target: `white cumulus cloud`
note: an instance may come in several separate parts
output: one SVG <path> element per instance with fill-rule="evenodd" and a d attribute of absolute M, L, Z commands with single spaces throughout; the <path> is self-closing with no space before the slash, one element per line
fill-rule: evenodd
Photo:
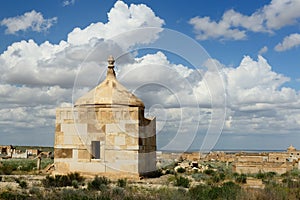
<path fill-rule="evenodd" d="M 264 6 L 262 13 L 262 15 L 265 19 L 267 28 L 272 30 L 273 29 L 279 29 L 286 26 L 293 24 L 294 24 L 299 21 L 300 15 L 299 11 L 300 7 L 300 1 L 298 0 L 272 0 L 269 5 Z"/>
<path fill-rule="evenodd" d="M 0 125 L 2 132 L 9 141 L 15 140 L 15 143 L 22 143 L 22 139 L 18 141 L 18 137 L 10 136 L 10 134 L 17 135 L 27 134 L 30 137 L 36 134 L 31 129 L 38 131 L 43 131 L 49 133 L 45 137 L 50 139 L 38 142 L 45 142 L 52 141 L 55 107 L 72 104 L 72 94 L 75 98 L 85 93 L 98 82 L 102 74 L 105 74 L 107 57 L 111 54 L 124 56 L 117 60 L 119 64 L 133 62 L 130 55 L 123 55 L 130 46 L 140 43 L 147 43 L 156 39 L 159 31 L 151 32 L 146 28 L 151 27 L 160 28 L 164 23 L 150 8 L 142 4 L 127 6 L 123 1 L 117 1 L 108 14 L 108 22 L 104 23 L 100 22 L 94 23 L 83 29 L 77 28 L 70 32 L 66 41 L 62 41 L 57 44 L 52 44 L 47 41 L 40 44 L 31 39 L 27 41 L 23 40 L 12 44 L 0 55 L 0 100 L 1 104 L 0 109 Z M 44 31 L 51 27 L 57 18 L 45 19 L 40 12 L 32 11 L 21 16 L 4 19 L 0 24 L 7 27 L 6 33 L 12 34 L 30 29 L 34 31 Z M 143 34 L 126 34 L 121 37 L 115 37 L 115 42 L 111 39 L 116 35 L 142 28 L 147 29 Z M 74 93 L 72 91 L 75 80 L 79 81 L 80 85 Z M 75 79 L 78 72 L 80 72 L 82 79 L 78 77 Z"/>
<path fill-rule="evenodd" d="M 276 45 L 274 49 L 277 51 L 284 51 L 288 50 L 292 48 L 298 47 L 300 44 L 300 34 L 296 33 L 292 34 L 289 34 L 291 35 L 285 37 L 282 42 Z"/>
<path fill-rule="evenodd" d="M 32 12 L 27 12 L 20 16 L 19 16 L 8 18 L 3 19 L 0 24 L 3 26 L 6 26 L 5 34 L 15 34 L 20 31 L 25 31 L 31 29 L 32 31 L 41 32 L 48 30 L 57 20 L 57 17 L 49 18 L 50 19 L 45 19 L 41 13 L 34 10 L 30 11 Z"/>
<path fill-rule="evenodd" d="M 238 29 L 232 29 L 231 26 L 230 22 L 223 20 L 219 22 L 215 22 L 213 21 L 208 17 L 199 18 L 201 17 L 196 17 L 191 19 L 190 19 L 189 23 L 193 26 L 195 31 L 197 35 L 196 38 L 200 40 L 205 40 L 209 38 L 223 38 L 232 39 L 236 40 L 245 39 L 246 37 L 245 31 L 241 31 Z"/>
<path fill-rule="evenodd" d="M 150 54 L 136 56 L 135 52 L 124 54 L 130 46 L 153 42 L 159 37 L 159 32 L 148 31 L 150 27 L 162 27 L 164 23 L 150 8 L 142 4 L 129 6 L 121 1 L 117 1 L 108 14 L 108 23 L 96 22 L 82 29 L 76 28 L 69 33 L 67 40 L 56 44 L 45 42 L 39 45 L 33 40 L 16 42 L 9 46 L 0 56 L 0 120 L 1 136 L 19 135 L 19 137 L 10 136 L 11 141 L 21 138 L 17 143 L 23 143 L 24 134 L 30 137 L 38 135 L 40 131 L 50 133 L 45 138 L 51 139 L 54 133 L 55 113 L 55 108 L 59 106 L 71 105 L 73 94 L 75 99 L 97 85 L 106 72 L 107 58 L 112 52 L 119 57 L 116 61 L 117 79 L 145 102 L 147 112 L 157 115 L 157 121 L 160 133 L 167 134 L 179 132 L 177 142 L 183 141 L 190 137 L 194 137 L 198 130 L 205 132 L 212 120 L 213 106 L 219 107 L 226 106 L 227 114 L 224 125 L 224 132 L 234 134 L 251 134 L 287 132 L 291 130 L 300 130 L 299 111 L 300 103 L 299 92 L 283 85 L 289 81 L 289 77 L 276 73 L 264 57 L 260 56 L 256 60 L 248 56 L 244 57 L 239 65 L 234 67 L 227 67 L 215 59 L 208 59 L 200 70 L 171 62 L 163 51 Z M 261 23 L 256 15 L 241 20 L 244 16 L 231 10 L 223 16 L 223 21 L 217 23 L 206 17 L 204 21 L 211 31 L 215 28 L 218 32 L 214 37 L 219 38 L 226 34 L 233 37 L 242 39 L 246 36 L 236 28 L 236 35 L 230 32 L 232 26 L 243 26 L 245 30 L 262 31 L 266 26 L 254 27 L 255 23 Z M 137 34 L 136 29 L 142 29 L 144 34 Z M 73 93 L 74 79 L 78 83 Z M 221 26 L 229 32 L 223 34 Z M 226 105 L 224 100 L 220 96 L 227 96 Z M 75 79 L 77 72 L 80 76 Z"/>
<path fill-rule="evenodd" d="M 212 21 L 208 16 L 203 17 L 197 16 L 189 20 L 189 22 L 193 27 L 196 34 L 196 38 L 200 40 L 205 40 L 211 38 L 222 39 L 241 40 L 246 38 L 249 31 L 254 32 L 266 32 L 271 33 L 275 30 L 282 28 L 286 26 L 294 24 L 299 21 L 300 15 L 299 11 L 300 7 L 300 0 L 272 0 L 269 4 L 259 9 L 250 15 L 245 15 L 236 11 L 232 9 L 225 11 L 222 17 L 219 21 Z"/>
<path fill-rule="evenodd" d="M 75 4 L 75 0 L 64 0 L 62 4 L 64 7 L 67 6 L 74 5 Z"/>
<path fill-rule="evenodd" d="M 105 24 L 101 22 L 93 23 L 84 29 L 76 28 L 70 33 L 68 35 L 68 43 L 76 45 L 80 45 L 89 43 L 93 39 L 109 39 L 117 41 L 118 44 L 123 47 L 126 48 L 137 43 L 148 43 L 152 41 L 157 37 L 157 32 L 149 31 L 148 32 L 147 28 L 152 27 L 162 27 L 165 21 L 156 16 L 154 12 L 150 8 L 143 4 L 136 5 L 134 4 L 128 5 L 121 1 L 117 1 L 114 6 L 107 15 L 109 21 Z M 125 40 L 124 39 L 120 40 L 118 36 L 126 33 L 130 36 Z M 140 28 L 144 28 L 143 33 L 139 32 L 133 35 L 133 31 Z"/>
<path fill-rule="evenodd" d="M 266 46 L 262 47 L 259 51 L 258 54 L 261 55 L 267 52 L 268 51 L 268 47 Z"/>
<path fill-rule="evenodd" d="M 146 108 L 151 110 L 152 106 L 159 108 L 157 119 L 159 126 L 159 134 L 167 134 L 172 131 L 177 133 L 190 134 L 195 133 L 195 125 L 197 122 L 199 130 L 206 132 L 208 126 L 211 122 L 211 113 L 216 111 L 212 107 L 226 106 L 227 117 L 225 118 L 223 132 L 235 135 L 241 135 L 248 136 L 248 134 L 258 135 L 265 134 L 286 134 L 293 130 L 300 129 L 297 117 L 300 113 L 299 108 L 300 104 L 299 97 L 299 91 L 288 87 L 284 87 L 284 84 L 291 80 L 290 78 L 273 71 L 271 66 L 264 57 L 260 56 L 256 60 L 248 56 L 244 57 L 239 65 L 235 67 L 227 67 L 221 64 L 218 60 L 212 59 L 208 60 L 205 64 L 208 70 L 198 75 L 196 79 L 191 79 L 194 73 L 201 73 L 196 69 L 187 68 L 181 65 L 171 63 L 163 52 L 159 52 L 154 54 L 150 54 L 134 59 L 133 63 L 127 64 L 119 67 L 118 78 L 121 82 L 135 92 L 145 102 Z M 211 70 L 210 65 L 219 65 L 218 69 Z M 219 100 L 222 95 L 226 96 L 226 103 Z M 212 105 L 212 98 L 217 98 L 214 105 Z M 220 118 L 218 123 L 222 123 Z"/>

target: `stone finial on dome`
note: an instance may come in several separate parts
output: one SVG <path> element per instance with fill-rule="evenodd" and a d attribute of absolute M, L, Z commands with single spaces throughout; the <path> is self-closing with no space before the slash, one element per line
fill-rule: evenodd
<path fill-rule="evenodd" d="M 105 79 L 100 84 L 78 99 L 75 104 L 75 107 L 104 106 L 102 107 L 121 106 L 139 107 L 143 108 L 145 107 L 143 102 L 133 94 L 130 92 L 122 85 L 117 81 L 116 76 L 114 69 L 114 65 L 115 61 L 113 56 L 109 56 L 107 61 L 108 61 L 107 75 Z"/>
<path fill-rule="evenodd" d="M 114 69 L 114 63 L 115 61 L 112 55 L 110 55 L 108 59 L 108 67 L 107 74 L 107 78 L 114 78 L 116 77 Z"/>
<path fill-rule="evenodd" d="M 110 68 L 114 68 L 114 63 L 115 61 L 112 55 L 110 55 L 108 59 L 108 67 Z"/>
<path fill-rule="evenodd" d="M 289 151 L 296 151 L 296 148 L 292 145 L 291 145 L 286 149 Z"/>

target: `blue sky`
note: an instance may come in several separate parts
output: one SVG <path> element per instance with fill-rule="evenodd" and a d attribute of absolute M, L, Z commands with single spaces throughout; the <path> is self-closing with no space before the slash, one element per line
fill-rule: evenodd
<path fill-rule="evenodd" d="M 5 144 L 53 145 L 55 108 L 72 104 L 72 96 L 78 97 L 93 87 L 99 80 L 97 70 L 104 71 L 106 54 L 110 52 L 120 55 L 118 73 L 127 87 L 141 96 L 146 105 L 148 114 L 157 115 L 159 148 L 167 147 L 171 140 L 175 141 L 173 148 L 184 138 L 193 138 L 192 148 L 198 149 L 207 134 L 212 115 L 221 106 L 224 112 L 219 116 L 220 136 L 211 143 L 211 147 L 222 148 L 282 149 L 293 143 L 296 147 L 300 140 L 298 134 L 300 130 L 300 70 L 299 66 L 300 42 L 300 0 L 239 1 L 235 0 L 221 1 L 214 0 L 192 1 L 171 0 L 157 1 L 104 1 L 98 0 L 40 1 L 36 0 L 26 1 L 9 0 L 1 2 L 0 23 L 0 68 L 3 72 L 0 81 L 0 143 Z M 134 46 L 151 47 L 151 43 L 160 42 L 163 32 L 174 39 L 173 54 L 168 49 L 140 50 L 136 54 L 130 50 Z M 176 54 L 183 45 L 191 43 L 190 56 L 202 47 L 204 51 L 200 52 L 209 62 L 203 62 L 203 66 L 194 66 L 191 60 L 185 56 Z M 163 69 L 153 72 L 147 65 L 155 66 L 160 65 L 176 71 L 182 79 L 171 78 L 166 83 L 158 77 L 167 77 L 174 71 L 166 73 Z M 88 51 L 100 43 L 111 50 L 98 49 L 98 57 L 87 57 Z M 72 89 L 78 70 L 82 81 L 76 90 L 79 94 L 74 94 Z M 130 79 L 125 70 L 143 68 L 135 72 L 141 77 Z M 152 81 L 161 82 L 161 87 L 150 85 L 143 87 L 147 78 Z M 134 30 L 155 27 L 152 32 L 134 33 Z M 109 46 L 108 39 L 120 42 L 115 46 Z M 197 67 L 201 67 L 201 76 L 197 76 Z M 175 128 L 179 122 L 185 124 L 180 128 Z M 124 36 L 125 31 L 133 31 L 128 36 Z M 202 118 L 195 121 L 189 115 Z M 187 85 L 180 85 L 182 80 L 187 81 Z M 218 73 L 214 74 L 212 68 L 217 68 Z M 171 101 L 173 96 L 177 98 L 177 102 Z M 210 105 L 215 101 L 217 106 Z M 187 95 L 184 90 L 190 91 Z M 218 102 L 223 98 L 227 100 Z M 168 30 L 164 32 L 160 28 Z"/>

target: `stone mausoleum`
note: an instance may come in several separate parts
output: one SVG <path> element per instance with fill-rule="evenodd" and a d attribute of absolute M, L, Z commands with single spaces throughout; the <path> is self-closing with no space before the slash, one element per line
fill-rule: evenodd
<path fill-rule="evenodd" d="M 112 56 L 108 58 L 108 64 L 107 75 L 104 81 L 86 94 L 78 99 L 73 107 L 56 108 L 56 125 L 54 151 L 55 174 L 64 174 L 72 172 L 77 172 L 89 175 L 103 175 L 119 177 L 136 177 L 146 175 L 156 170 L 156 118 L 149 119 L 144 117 L 144 105 L 142 101 L 130 92 L 122 85 L 117 81 L 114 69 L 114 60 Z"/>

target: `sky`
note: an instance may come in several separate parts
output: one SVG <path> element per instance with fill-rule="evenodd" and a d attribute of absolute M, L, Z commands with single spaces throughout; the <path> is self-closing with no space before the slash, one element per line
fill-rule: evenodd
<path fill-rule="evenodd" d="M 54 146 L 55 111 L 57 107 L 72 106 L 73 102 L 104 79 L 108 56 L 113 55 L 116 60 L 116 71 L 118 80 L 131 91 L 144 101 L 146 116 L 156 116 L 157 124 L 157 147 L 162 150 L 235 149 L 285 149 L 291 144 L 300 149 L 300 66 L 299 62 L 300 48 L 300 0 L 247 0 L 241 1 L 193 0 L 189 1 L 177 0 L 151 1 L 126 0 L 122 1 L 82 0 L 32 0 L 28 1 L 6 0 L 1 2 L 0 15 L 0 144 Z"/>

